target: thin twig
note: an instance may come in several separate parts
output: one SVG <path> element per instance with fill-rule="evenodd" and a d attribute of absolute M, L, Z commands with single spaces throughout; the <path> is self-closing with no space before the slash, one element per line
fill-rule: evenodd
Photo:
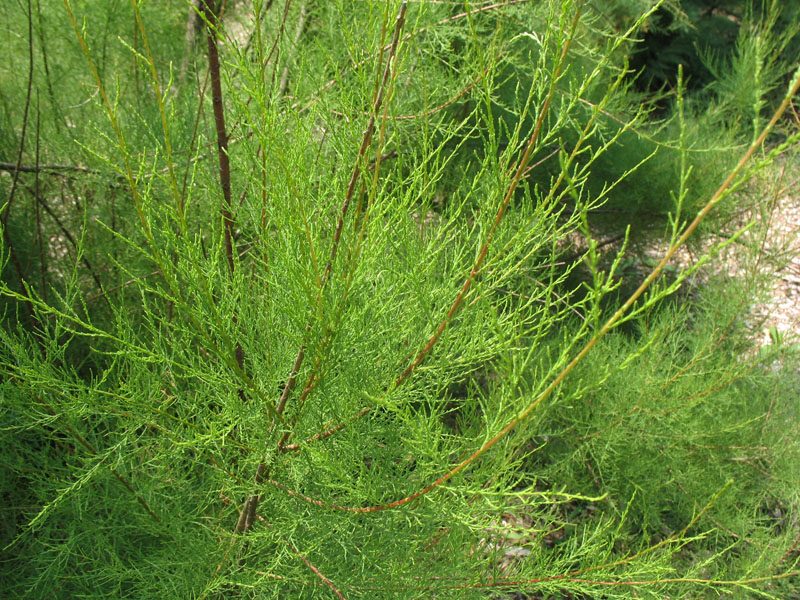
<path fill-rule="evenodd" d="M 12 172 L 27 172 L 31 173 L 52 172 L 63 172 L 76 171 L 97 174 L 101 173 L 101 171 L 77 165 L 59 164 L 38 164 L 34 165 L 18 164 L 6 162 L 0 162 L 0 170 Z"/>
<path fill-rule="evenodd" d="M 332 581 L 322 574 L 320 570 L 303 554 L 299 550 L 295 545 L 288 540 L 284 539 L 276 530 L 275 527 L 270 524 L 260 516 L 258 516 L 258 520 L 271 530 L 276 533 L 283 543 L 313 572 L 316 577 L 320 579 L 323 584 L 332 590 L 335 595 L 341 600 L 347 600 L 342 593 L 335 585 Z"/>
<path fill-rule="evenodd" d="M 78 250 L 78 243 L 64 224 L 37 190 L 25 185 L 25 188 L 30 192 L 37 202 L 51 217 L 69 242 L 76 251 Z M 102 283 L 95 269 L 84 253 L 79 253 L 81 261 L 93 279 L 100 293 L 99 295 L 104 297 L 110 306 L 110 302 L 105 296 Z M 38 177 L 36 183 L 38 184 Z"/>
<path fill-rule="evenodd" d="M 233 279 L 235 267 L 233 247 L 233 231 L 234 223 L 232 214 L 230 168 L 230 164 L 228 152 L 228 140 L 226 131 L 222 93 L 219 57 L 216 37 L 219 24 L 218 12 L 210 5 L 215 0 L 203 0 L 203 15 L 206 23 L 209 69 L 212 92 L 212 101 L 217 139 L 217 152 L 218 156 L 220 185 L 223 193 L 220 210 L 223 222 L 225 252 L 228 265 L 230 278 Z M 237 339 L 234 351 L 234 358 L 241 372 L 244 367 L 244 353 L 241 344 Z M 246 398 L 243 390 L 239 388 L 238 393 L 241 400 L 245 402 Z M 237 318 L 234 314 L 233 321 L 236 325 Z"/>
<path fill-rule="evenodd" d="M 401 121 L 408 120 L 412 120 L 429 117 L 446 108 L 454 103 L 469 92 L 484 76 L 486 71 L 484 71 L 459 92 L 449 99 L 439 105 L 421 113 L 395 116 L 387 115 L 385 118 L 389 120 Z M 344 118 L 349 122 L 349 115 L 341 111 L 333 110 L 331 112 L 336 115 Z M 366 114 L 363 110 L 360 114 Z"/>
<path fill-rule="evenodd" d="M 299 43 L 300 38 L 305 28 L 308 15 L 308 10 L 304 2 L 301 6 L 293 43 L 293 47 L 295 50 Z M 291 59 L 288 58 L 283 70 L 277 92 L 279 97 L 283 95 L 288 83 Z"/>
<path fill-rule="evenodd" d="M 18 166 L 14 171 L 11 187 L 0 221 L 5 229 L 9 216 L 11 206 L 13 202 L 19 175 L 19 167 L 22 163 L 22 158 L 24 150 L 31 97 L 33 74 L 33 40 L 32 11 L 31 0 L 28 0 L 27 4 L 28 12 L 28 52 L 29 56 L 27 88 L 23 114 L 23 118 L 16 165 Z"/>
<path fill-rule="evenodd" d="M 47 298 L 48 294 L 46 274 L 47 270 L 47 264 L 44 249 L 43 235 L 41 219 L 41 210 L 39 205 L 34 197 L 34 210 L 36 225 L 36 239 L 39 253 L 40 289 L 43 301 L 47 304 Z M 37 165 L 40 157 L 40 114 L 39 95 L 37 90 L 36 115 L 35 157 Z M 35 196 L 39 196 L 39 174 L 37 170 L 34 181 Z"/>
<path fill-rule="evenodd" d="M 193 55 L 198 36 L 203 26 L 200 4 L 203 0 L 190 0 L 186 24 L 186 30 L 184 36 L 184 44 L 183 55 L 178 72 L 177 83 L 177 90 L 182 87 L 186 79 L 189 63 L 189 57 Z"/>
<path fill-rule="evenodd" d="M 310 443 L 318 440 L 327 438 L 345 427 L 348 423 L 356 420 L 368 414 L 374 407 L 370 405 L 362 409 L 357 413 L 348 419 L 326 429 L 304 440 L 304 444 Z M 294 444 L 287 444 L 280 447 L 281 451 L 296 451 L 300 449 L 300 444 L 296 443 Z"/>
<path fill-rule="evenodd" d="M 450 17 L 445 18 L 439 21 L 432 26 L 423 28 L 409 33 L 404 36 L 403 41 L 407 41 L 425 32 L 434 27 L 481 13 L 518 4 L 530 2 L 532 0 L 508 0 L 506 1 L 478 7 L 472 7 L 468 10 Z M 301 107 L 300 103 L 293 104 L 292 109 L 302 112 L 307 110 L 317 102 L 323 93 L 335 85 L 339 81 L 338 77 L 330 80 L 325 84 Z M 356 70 L 375 57 L 373 54 L 352 65 L 352 69 Z M 350 65 L 345 65 L 339 70 L 340 75 Z M 383 46 L 380 51 L 388 50 L 390 46 Z"/>
<path fill-rule="evenodd" d="M 50 71 L 47 51 L 47 47 L 42 20 L 42 12 L 40 4 L 40 0 L 36 0 L 37 8 L 37 18 L 38 22 L 37 33 L 41 50 L 43 64 L 45 72 L 45 80 L 47 89 L 53 112 L 56 114 L 53 120 L 57 135 L 61 135 L 61 122 L 63 118 L 52 86 L 52 79 Z"/>
<path fill-rule="evenodd" d="M 375 153 L 377 155 L 370 165 L 372 172 L 372 183 L 366 208 L 362 211 L 363 197 L 365 192 L 366 182 L 362 179 L 359 194 L 359 198 L 354 220 L 354 230 L 359 232 L 354 242 L 348 250 L 346 262 L 347 266 L 344 270 L 347 274 L 345 287 L 337 307 L 334 311 L 336 315 L 346 301 L 351 284 L 355 268 L 354 264 L 360 251 L 369 214 L 377 187 L 381 163 L 385 155 L 381 153 L 385 142 L 385 130 L 388 120 L 389 103 L 385 102 L 383 108 Z M 319 371 L 322 363 L 322 357 L 331 337 L 329 328 L 326 323 L 321 346 L 317 353 L 317 358 L 300 396 L 297 401 L 297 409 L 290 426 L 278 442 L 279 449 L 285 446 L 293 434 L 293 426 L 296 422 L 300 409 L 320 381 Z M 382 82 L 376 82 L 376 91 L 390 98 L 393 96 L 397 76 L 396 57 L 397 46 L 393 43 L 390 49 L 385 72 Z M 400 29 L 396 27 L 393 42 L 397 40 Z M 373 112 L 376 116 L 378 111 L 377 105 Z M 382 54 L 378 60 L 382 62 Z"/>
<path fill-rule="evenodd" d="M 394 35 L 383 76 L 374 98 L 372 115 L 364 132 L 347 188 L 342 206 L 339 210 L 339 216 L 333 239 L 328 261 L 324 269 L 317 295 L 317 302 L 319 302 L 333 267 L 333 263 L 337 254 L 346 216 L 355 192 L 356 186 L 361 176 L 361 163 L 370 145 L 375 127 L 376 117 L 384 98 L 385 86 L 390 74 L 399 39 L 399 34 L 404 24 L 406 4 L 403 3 L 397 18 Z M 305 345 L 303 342 L 298 352 L 292 370 L 285 386 L 278 404 L 278 414 L 282 414 L 289 396 L 296 381 L 296 377 L 303 362 Z M 308 323 L 306 327 L 306 335 L 312 325 Z"/>

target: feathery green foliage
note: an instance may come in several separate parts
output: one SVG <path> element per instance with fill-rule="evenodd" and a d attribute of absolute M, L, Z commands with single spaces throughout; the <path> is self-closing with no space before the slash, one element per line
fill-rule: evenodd
<path fill-rule="evenodd" d="M 771 115 L 764 112 L 788 67 L 771 12 L 754 29 L 742 30 L 731 61 L 709 56 L 716 100 L 703 104 L 687 96 L 681 70 L 676 76 L 674 111 L 653 120 L 657 100 L 631 86 L 629 64 L 641 32 L 667 2 L 615 3 L 606 13 L 581 0 L 465 4 L 391 1 L 164 3 L 35 0 L 26 7 L 3 6 L 9 66 L 2 74 L 3 224 L 0 343 L 3 523 L 0 533 L 2 586 L 7 597 L 218 598 L 539 598 L 790 597 L 800 587 L 797 348 L 787 339 L 757 350 L 743 321 L 776 264 L 759 245 L 762 221 L 737 227 L 732 215 L 762 211 L 786 186 L 747 183 L 779 162 L 796 166 L 797 125 L 782 117 L 799 84 L 797 73 Z M 726 243 L 753 249 L 739 279 L 701 283 L 700 268 L 668 264 L 690 234 L 731 230 Z M 649 242 L 666 248 L 654 263 L 642 249 Z M 701 260 L 713 265 L 717 246 Z"/>

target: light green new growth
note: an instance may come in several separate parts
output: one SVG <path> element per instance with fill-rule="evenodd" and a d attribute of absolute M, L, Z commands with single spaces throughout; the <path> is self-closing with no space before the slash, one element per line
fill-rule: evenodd
<path fill-rule="evenodd" d="M 776 200 L 796 191 L 798 131 L 794 103 L 800 72 L 786 78 L 790 35 L 775 32 L 779 8 L 746 11 L 733 57 L 703 56 L 716 83 L 694 97 L 682 66 L 674 89 L 654 98 L 636 90 L 628 59 L 662 14 L 683 14 L 678 1 L 511 0 L 493 3 L 375 1 L 172 3 L 39 0 L 1 10 L 10 63 L 1 74 L 0 138 L 19 160 L 0 163 L 3 274 L 0 283 L 0 419 L 3 493 L 0 580 L 8 598 L 790 598 L 800 587 L 800 448 L 796 343 L 775 331 L 772 345 L 756 347 L 754 305 L 789 255 L 772 252 L 766 241 Z M 721 251 L 736 248 L 738 277 L 714 275 Z M 675 262 L 690 243 L 695 263 Z"/>

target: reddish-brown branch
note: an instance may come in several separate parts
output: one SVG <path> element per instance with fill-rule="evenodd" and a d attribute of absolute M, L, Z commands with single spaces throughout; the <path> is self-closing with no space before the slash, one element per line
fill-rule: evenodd
<path fill-rule="evenodd" d="M 479 254 L 469 274 L 466 278 L 459 293 L 445 317 L 427 343 L 412 362 L 395 380 L 395 387 L 401 385 L 422 362 L 442 334 L 462 303 L 474 279 L 479 275 L 493 237 L 504 215 L 509 203 L 522 179 L 534 150 L 555 92 L 557 81 L 564 66 L 566 57 L 579 20 L 583 4 L 581 3 L 576 11 L 570 30 L 570 35 L 563 47 L 559 57 L 559 61 L 553 74 L 549 90 L 535 123 L 534 129 L 522 157 L 519 161 L 514 175 L 501 203 Z"/>
<path fill-rule="evenodd" d="M 667 545 L 680 541 L 685 535 L 708 511 L 716 499 L 730 484 L 728 484 L 717 493 L 711 499 L 681 530 L 666 538 L 648 547 L 633 554 L 615 561 L 575 570 L 565 573 L 539 578 L 513 581 L 509 580 L 495 580 L 484 583 L 467 583 L 450 586 L 454 588 L 515 587 L 534 584 L 557 581 L 584 581 L 592 583 L 593 581 L 580 578 L 580 576 L 605 569 L 610 569 L 628 564 Z M 373 507 L 369 510 L 326 504 L 303 495 L 291 491 L 276 482 L 268 482 L 284 490 L 292 496 L 312 503 L 320 507 L 351 512 L 372 512 L 393 506 Z M 659 580 L 662 581 L 687 582 L 691 581 L 719 585 L 734 585 L 738 582 L 728 582 L 697 579 L 675 578 L 671 580 Z M 605 582 L 609 585 L 640 585 L 656 583 L 654 580 L 645 582 Z M 756 579 L 744 583 L 751 583 L 791 576 L 786 574 Z M 421 592 L 434 588 L 428 588 L 416 589 Z"/>
<path fill-rule="evenodd" d="M 800 547 L 800 533 L 793 544 L 782 556 L 778 562 L 781 563 L 788 557 L 793 553 L 798 552 Z"/>
<path fill-rule="evenodd" d="M 230 172 L 230 165 L 228 153 L 228 139 L 226 131 L 222 93 L 219 57 L 216 36 L 218 24 L 217 11 L 212 6 L 213 0 L 203 0 L 203 13 L 206 21 L 209 68 L 212 92 L 212 102 L 216 131 L 220 182 L 223 195 L 221 203 L 221 212 L 223 219 L 225 251 L 230 272 L 234 272 L 234 264 L 232 243 L 233 219 L 232 214 Z"/>
<path fill-rule="evenodd" d="M 317 295 L 317 302 L 319 302 L 331 272 L 338 250 L 346 216 L 352 201 L 357 184 L 361 176 L 361 163 L 370 145 L 375 127 L 376 115 L 380 109 L 385 93 L 385 87 L 391 72 L 392 62 L 395 56 L 399 39 L 399 34 L 404 24 L 406 4 L 402 3 L 396 22 L 394 35 L 387 62 L 379 87 L 376 91 L 373 101 L 373 109 L 367 126 L 363 134 L 350 179 L 346 191 L 344 201 L 339 211 L 339 215 L 328 260 L 324 269 Z M 276 411 L 280 416 L 285 409 L 286 403 L 296 382 L 296 378 L 304 360 L 305 354 L 305 340 L 298 351 L 292 370 L 279 400 Z M 308 334 L 312 324 L 308 322 L 304 334 L 304 339 Z"/>
<path fill-rule="evenodd" d="M 385 95 L 391 98 L 397 73 L 395 60 L 398 36 L 404 18 L 405 2 L 401 7 L 385 71 L 381 81 L 376 82 L 376 100 L 373 116 L 370 123 L 374 131 L 374 121 L 379 108 L 380 96 Z M 366 212 L 362 211 L 362 204 L 366 183 L 362 177 L 356 211 L 354 229 L 359 232 L 353 245 L 348 251 L 347 263 L 349 268 L 345 289 L 339 301 L 341 306 L 345 303 L 352 280 L 353 272 L 353 265 L 359 252 L 367 216 L 372 199 L 370 195 Z M 327 328 L 313 367 L 300 396 L 297 401 L 298 412 L 320 381 L 319 371 L 322 363 L 322 357 L 330 338 Z M 371 165 L 373 174 L 372 190 L 377 189 L 377 184 L 381 163 L 384 156 L 381 152 L 384 145 L 386 125 L 389 105 L 385 102 L 381 119 L 381 125 L 377 142 L 376 157 Z M 278 448 L 282 449 L 293 435 L 291 430 L 296 420 L 296 415 L 290 426 L 278 442 Z M 385 91 L 388 81 L 388 93 Z"/>
<path fill-rule="evenodd" d="M 445 317 L 422 351 L 418 353 L 415 359 L 395 381 L 395 387 L 401 385 L 422 361 L 441 335 L 449 322 L 460 306 L 473 280 L 480 272 L 492 238 L 519 183 L 530 173 L 531 169 L 545 160 L 551 155 L 539 161 L 533 166 L 528 165 L 540 133 L 544 118 L 549 109 L 558 76 L 563 66 L 569 46 L 569 41 L 563 49 L 559 59 L 559 63 L 553 77 L 548 95 L 537 119 L 534 130 L 522 156 L 516 167 L 515 173 L 502 201 L 480 253 L 455 300 Z M 341 423 L 335 427 L 310 437 L 305 442 L 326 438 L 344 427 L 346 423 Z M 299 444 L 284 444 L 288 437 L 284 435 L 279 446 L 284 450 L 299 450 Z M 580 8 L 576 13 L 572 29 L 573 33 L 580 15 Z M 359 418 L 369 412 L 369 406 L 358 413 L 355 418 Z M 464 13 L 443 21 L 462 17 L 470 13 Z M 497 6 L 493 5 L 487 9 Z"/>
<path fill-rule="evenodd" d="M 212 7 L 213 0 L 203 0 L 202 8 L 206 25 L 208 48 L 209 72 L 212 91 L 212 101 L 217 139 L 217 144 L 220 182 L 223 195 L 220 208 L 223 223 L 224 243 L 229 272 L 232 279 L 235 268 L 233 248 L 233 231 L 234 223 L 232 213 L 230 169 L 230 163 L 228 153 L 228 139 L 226 131 L 222 93 L 219 57 L 216 36 L 219 23 L 218 10 Z M 234 351 L 234 358 L 240 370 L 244 369 L 244 354 L 241 344 L 237 341 Z M 244 391 L 239 389 L 238 394 L 242 402 L 246 401 Z"/>
<path fill-rule="evenodd" d="M 343 421 L 335 425 L 304 440 L 304 444 L 326 438 L 332 435 L 345 427 L 348 423 L 356 420 L 366 415 L 372 410 L 373 406 L 367 406 L 351 417 L 347 421 Z M 289 444 L 279 447 L 283 451 L 295 451 L 300 450 L 302 444 L 296 443 L 294 444 Z"/>
<path fill-rule="evenodd" d="M 431 27 L 422 28 L 403 37 L 402 41 L 407 41 L 418 35 L 427 31 L 433 27 L 478 14 L 509 6 L 533 1 L 531 0 L 508 0 L 504 2 L 494 3 L 478 7 L 474 7 L 469 10 L 441 20 Z M 302 106 L 298 103 L 294 104 L 291 108 L 300 112 L 307 110 L 316 103 L 323 93 L 324 93 L 336 84 L 339 78 L 335 78 L 330 80 L 318 89 L 308 102 Z M 354 64 L 344 66 L 338 71 L 341 75 L 349 66 L 356 70 L 371 60 L 375 58 L 373 54 Z M 253 131 L 249 131 L 242 136 L 234 137 L 232 134 L 229 141 L 234 142 L 244 137 L 248 139 L 253 135 Z M 231 132 L 236 131 L 241 123 L 237 121 L 231 128 Z M 380 52 L 388 50 L 390 45 L 381 47 Z M 248 105 L 251 100 L 249 98 L 246 103 Z"/>
<path fill-rule="evenodd" d="M 278 44 L 283 37 L 285 31 L 285 27 L 292 0 L 285 0 L 284 9 L 279 28 L 279 32 L 275 37 L 269 53 L 260 66 L 261 70 L 264 71 L 275 53 L 278 53 L 275 58 L 276 64 L 280 57 Z M 272 72 L 272 76 L 270 85 L 274 87 L 277 70 L 275 67 Z"/>

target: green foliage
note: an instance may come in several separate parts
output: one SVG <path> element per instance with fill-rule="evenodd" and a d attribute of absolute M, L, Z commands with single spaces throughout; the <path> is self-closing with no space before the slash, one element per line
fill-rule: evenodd
<path fill-rule="evenodd" d="M 35 1 L 28 12 L 3 6 L 11 66 L 1 73 L 4 148 L 0 360 L 0 444 L 2 508 L 0 575 L 6 597 L 219 598 L 540 598 L 789 597 L 798 586 L 797 348 L 786 339 L 756 350 L 742 321 L 763 287 L 770 262 L 755 243 L 752 266 L 735 282 L 692 284 L 697 268 L 642 271 L 644 242 L 665 244 L 667 261 L 695 230 L 730 228 L 732 211 L 758 211 L 766 185 L 748 189 L 744 183 L 774 160 L 796 161 L 796 130 L 778 126 L 770 154 L 761 149 L 767 107 L 787 69 L 773 11 L 754 34 L 741 33 L 732 58 L 707 55 L 718 100 L 701 106 L 676 74 L 675 111 L 653 121 L 656 98 L 630 86 L 628 63 L 638 33 L 673 4 L 616 2 L 603 14 L 582 1 L 464 5 L 386 2 L 226 3 L 223 15 L 185 4 Z M 28 51 L 34 55 L 32 90 L 27 94 Z M 736 163 L 758 152 L 756 168 Z"/>

